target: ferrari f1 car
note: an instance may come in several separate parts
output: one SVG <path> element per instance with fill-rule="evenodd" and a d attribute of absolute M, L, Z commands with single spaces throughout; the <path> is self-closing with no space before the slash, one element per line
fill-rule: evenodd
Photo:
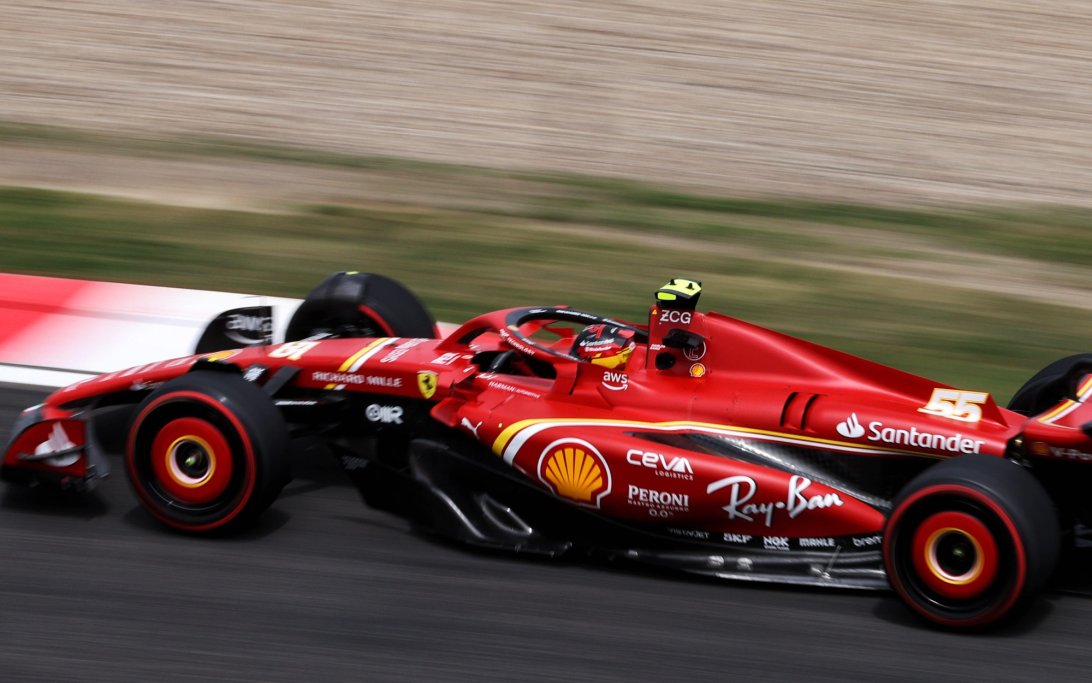
<path fill-rule="evenodd" d="M 0 474 L 7 481 L 85 490 L 110 473 L 109 442 L 124 450 L 124 470 L 143 508 L 170 529 L 197 534 L 240 528 L 268 508 L 288 480 L 291 445 L 297 437 L 320 438 L 371 505 L 409 518 L 418 528 L 477 546 L 550 556 L 585 552 L 731 579 L 873 589 L 891 586 L 912 609 L 941 626 L 968 627 L 994 623 L 1028 600 L 1053 574 L 1062 548 L 1092 517 L 1092 498 L 1086 495 L 1092 440 L 1092 353 L 1064 358 L 1036 374 L 1003 409 L 987 393 L 959 389 L 717 314 L 699 312 L 700 282 L 675 278 L 656 293 L 647 322 L 629 323 L 562 306 L 521 307 L 481 314 L 440 338 L 433 320 L 415 296 L 397 282 L 377 275 L 338 273 L 325 280 L 294 313 L 283 342 L 213 350 L 111 373 L 60 389 L 22 414 L 4 454 Z M 220 316 L 201 341 L 215 346 L 216 328 L 232 317 Z"/>

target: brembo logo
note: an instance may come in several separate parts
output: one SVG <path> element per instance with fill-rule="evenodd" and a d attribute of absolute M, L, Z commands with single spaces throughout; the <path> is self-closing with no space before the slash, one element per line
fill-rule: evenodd
<path fill-rule="evenodd" d="M 837 424 L 836 430 L 840 435 L 846 438 L 858 438 L 864 435 L 865 431 L 858 418 L 854 412 L 844 421 Z"/>

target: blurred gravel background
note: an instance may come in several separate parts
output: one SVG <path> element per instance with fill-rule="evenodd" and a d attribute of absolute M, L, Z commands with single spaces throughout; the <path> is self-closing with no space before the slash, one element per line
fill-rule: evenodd
<path fill-rule="evenodd" d="M 632 1 L 423 0 L 233 1 L 54 0 L 48 3 L 7 0 L 0 4 L 0 119 L 154 137 L 208 136 L 285 143 L 313 148 L 520 169 L 553 169 L 666 181 L 727 195 L 791 195 L 875 203 L 1092 203 L 1092 4 L 1082 0 L 854 0 L 677 0 L 671 3 Z"/>
<path fill-rule="evenodd" d="M 332 258 L 398 275 L 449 315 L 489 290 L 519 302 L 523 287 L 571 288 L 633 301 L 633 273 L 697 263 L 732 311 L 797 333 L 832 330 L 867 355 L 897 354 L 919 371 L 958 377 L 970 367 L 1004 391 L 1051 358 L 1085 349 L 1088 331 L 1087 231 L 1082 211 L 1039 219 L 1015 211 L 996 227 L 965 206 L 1047 203 L 1092 207 L 1092 4 L 1085 0 L 673 0 L 326 0 L 0 0 L 0 186 L 77 190 L 182 205 L 166 208 L 18 190 L 0 198 L 0 239 L 11 270 L 130 279 L 196 277 L 235 291 L 266 291 L 291 277 L 313 283 Z M 706 583 L 595 566 L 547 564 L 469 553 L 407 533 L 399 521 L 366 509 L 326 462 L 306 460 L 260 529 L 231 541 L 177 538 L 150 523 L 119 479 L 84 504 L 50 504 L 16 489 L 0 492 L 0 618 L 10 629 L 0 648 L 3 680 L 721 680 L 729 678 L 830 680 L 1088 680 L 1090 600 L 1049 592 L 1023 620 L 997 633 L 952 635 L 921 627 L 893 597 Z M 877 212 L 767 214 L 648 202 L 650 191 L 556 185 L 488 173 L 421 172 L 411 164 L 310 165 L 204 153 L 203 138 L 501 168 L 621 176 L 725 196 L 809 198 L 881 205 L 958 205 L 954 211 L 876 218 Z M 0 387 L 0 436 L 39 392 Z M 84 145 L 69 130 L 21 132 L 21 123 L 107 133 Z M 135 144 L 127 138 L 178 140 L 194 154 Z M 276 271 L 276 279 L 239 267 L 240 256 Z M 601 278 L 595 288 L 573 276 L 581 267 Z M 354 230 L 360 236 L 332 249 L 330 241 Z"/>

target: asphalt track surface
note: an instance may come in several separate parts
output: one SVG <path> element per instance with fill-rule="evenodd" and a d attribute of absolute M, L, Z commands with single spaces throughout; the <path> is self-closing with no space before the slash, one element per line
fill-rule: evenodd
<path fill-rule="evenodd" d="M 1092 599 L 1054 591 L 1041 598 L 1019 622 L 986 634 L 951 634 L 927 628 L 889 594 L 775 588 L 688 578 L 616 565 L 535 561 L 469 551 L 412 533 L 403 521 L 365 507 L 333 463 L 300 453 L 295 478 L 255 531 L 228 539 L 194 539 L 165 531 L 139 508 L 120 470 L 87 500 L 60 500 L 9 487 L 0 490 L 0 681 L 466 681 L 985 680 L 1088 680 L 1092 656 Z M 0 392 L 0 437 L 5 439 L 17 411 L 40 400 L 43 392 L 4 386 Z"/>

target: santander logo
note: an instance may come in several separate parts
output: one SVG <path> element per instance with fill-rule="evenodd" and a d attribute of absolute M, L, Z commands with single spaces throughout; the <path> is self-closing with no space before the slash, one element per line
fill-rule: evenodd
<path fill-rule="evenodd" d="M 845 421 L 841 422 L 836 425 L 836 431 L 842 436 L 846 438 L 856 439 L 864 435 L 865 429 L 860 423 L 858 418 L 855 413 L 852 413 Z"/>
<path fill-rule="evenodd" d="M 921 431 L 915 425 L 909 428 L 889 427 L 879 420 L 870 421 L 866 426 L 861 424 L 856 414 L 852 412 L 849 417 L 836 425 L 836 432 L 845 438 L 854 439 L 865 437 L 870 441 L 895 446 L 912 446 L 917 448 L 956 453 L 979 453 L 986 442 L 961 433 L 951 434 Z"/>

